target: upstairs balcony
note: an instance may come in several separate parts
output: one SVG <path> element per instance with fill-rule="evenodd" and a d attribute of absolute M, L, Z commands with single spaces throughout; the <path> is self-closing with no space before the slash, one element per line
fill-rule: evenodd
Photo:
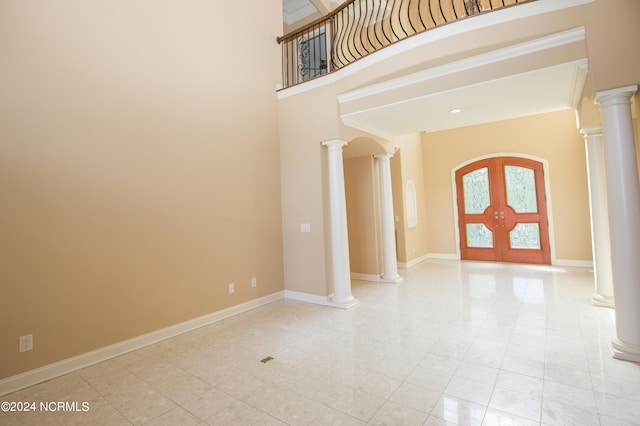
<path fill-rule="evenodd" d="M 284 89 L 341 69 L 372 53 L 412 36 L 447 24 L 520 4 L 529 3 L 537 0 L 349 0 L 326 16 L 278 39 L 282 49 L 282 82 Z"/>

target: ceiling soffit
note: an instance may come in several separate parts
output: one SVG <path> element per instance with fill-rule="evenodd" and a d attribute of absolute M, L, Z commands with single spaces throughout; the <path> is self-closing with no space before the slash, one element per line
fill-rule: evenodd
<path fill-rule="evenodd" d="M 571 30 L 450 63 L 347 92 L 338 96 L 343 123 L 353 127 L 386 138 L 419 131 L 436 131 L 577 107 L 587 74 L 587 65 L 584 44 L 584 27 Z M 463 111 L 454 115 L 448 111 L 460 107 Z"/>

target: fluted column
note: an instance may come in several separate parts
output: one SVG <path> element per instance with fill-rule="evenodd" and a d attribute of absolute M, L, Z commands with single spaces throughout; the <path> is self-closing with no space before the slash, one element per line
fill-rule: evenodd
<path fill-rule="evenodd" d="M 403 282 L 403 278 L 398 273 L 393 207 L 392 188 L 390 161 L 392 154 L 386 153 L 374 155 L 378 162 L 379 172 L 379 177 L 381 216 L 383 259 L 384 272 L 381 279 L 386 282 L 397 283 Z"/>
<path fill-rule="evenodd" d="M 611 255 L 608 210 L 608 204 L 606 188 L 606 182 L 602 128 L 598 127 L 588 127 L 581 129 L 585 142 L 587 162 L 588 180 L 591 220 L 593 262 L 594 266 L 595 290 L 592 296 L 592 304 L 596 306 L 614 308 L 614 297 L 611 267 Z"/>
<path fill-rule="evenodd" d="M 332 274 L 334 290 L 331 301 L 335 306 L 347 309 L 358 303 L 351 293 L 351 286 L 348 239 L 344 174 L 342 149 L 346 142 L 339 140 L 330 140 L 322 143 L 328 150 L 328 162 L 329 192 L 332 259 L 333 269 Z"/>
<path fill-rule="evenodd" d="M 637 85 L 622 88 L 598 92 L 595 99 L 600 105 L 603 130 L 606 175 L 611 244 L 612 272 L 615 301 L 616 337 L 611 342 L 614 358 L 640 362 L 640 186 L 634 141 L 630 98 L 637 89 Z"/>

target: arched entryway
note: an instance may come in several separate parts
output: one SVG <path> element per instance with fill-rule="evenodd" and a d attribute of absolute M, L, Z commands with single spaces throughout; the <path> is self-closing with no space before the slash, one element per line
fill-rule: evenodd
<path fill-rule="evenodd" d="M 461 259 L 544 264 L 551 264 L 548 214 L 543 163 L 532 159 L 510 156 L 501 156 L 481 159 L 461 167 L 455 171 L 455 180 L 457 199 L 458 227 Z"/>
<path fill-rule="evenodd" d="M 397 258 L 395 238 L 390 161 L 396 149 L 390 142 L 383 142 L 364 137 L 353 139 L 345 148 L 344 153 L 345 185 L 349 242 L 349 250 L 352 278 L 397 283 L 404 281 L 397 271 Z"/>

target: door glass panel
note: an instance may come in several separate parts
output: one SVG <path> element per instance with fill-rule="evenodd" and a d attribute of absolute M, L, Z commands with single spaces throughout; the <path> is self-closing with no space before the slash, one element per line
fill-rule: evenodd
<path fill-rule="evenodd" d="M 466 231 L 467 247 L 484 248 L 493 248 L 493 235 L 491 231 L 483 224 L 474 223 L 472 224 L 466 224 Z"/>
<path fill-rule="evenodd" d="M 509 232 L 510 243 L 510 247 L 516 249 L 540 249 L 540 235 L 538 223 L 519 223 Z"/>
<path fill-rule="evenodd" d="M 468 173 L 463 176 L 463 185 L 465 214 L 482 214 L 490 204 L 488 168 L 486 167 Z"/>
<path fill-rule="evenodd" d="M 537 205 L 536 194 L 535 177 L 534 170 L 523 167 L 506 165 L 504 168 L 507 202 L 507 204 L 513 208 L 516 213 L 534 213 L 538 211 Z"/>

